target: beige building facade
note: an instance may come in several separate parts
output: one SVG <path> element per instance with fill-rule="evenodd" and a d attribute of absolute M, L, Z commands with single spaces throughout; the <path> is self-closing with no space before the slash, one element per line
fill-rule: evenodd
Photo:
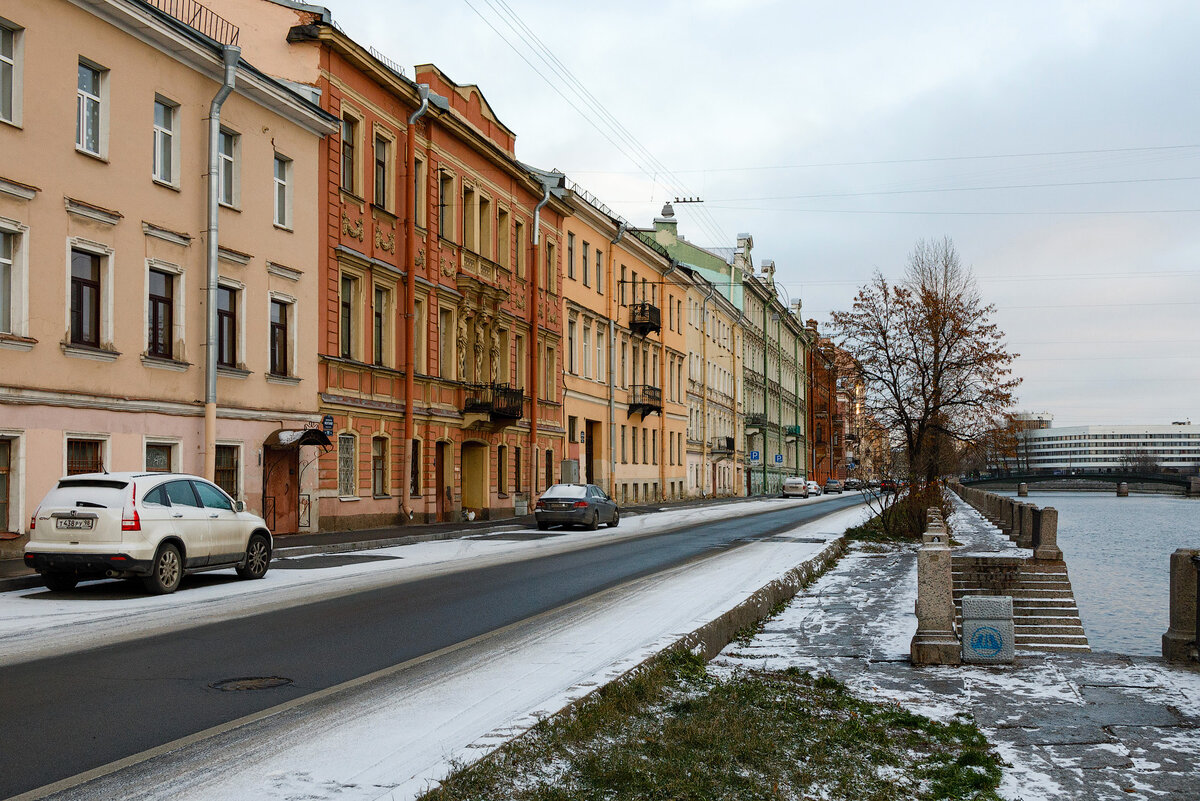
<path fill-rule="evenodd" d="M 0 415 L 0 530 L 22 533 L 39 500 L 61 475 L 78 472 L 138 470 L 204 472 L 209 107 L 223 81 L 223 48 L 236 40 L 237 28 L 213 22 L 199 31 L 144 3 L 102 0 L 84 5 L 56 0 L 35 3 L 0 3 L 0 25 L 15 57 L 0 114 Z M 275 527 L 314 530 L 318 522 L 301 501 L 316 485 L 313 448 L 297 445 L 307 428 L 318 428 L 315 331 L 317 153 L 322 139 L 335 125 L 316 105 L 242 62 L 235 69 L 235 88 L 223 105 L 218 151 L 217 423 L 216 476 L 218 483 Z M 290 486 L 291 520 L 274 520 L 264 485 L 272 481 Z"/>

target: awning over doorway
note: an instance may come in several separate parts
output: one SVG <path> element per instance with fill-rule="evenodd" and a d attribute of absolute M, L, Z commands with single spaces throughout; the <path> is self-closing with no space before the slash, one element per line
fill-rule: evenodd
<path fill-rule="evenodd" d="M 331 442 L 327 435 L 320 429 L 278 429 L 267 436 L 263 443 L 264 447 L 297 448 L 304 445 L 315 445 L 323 447 L 331 447 Z"/>

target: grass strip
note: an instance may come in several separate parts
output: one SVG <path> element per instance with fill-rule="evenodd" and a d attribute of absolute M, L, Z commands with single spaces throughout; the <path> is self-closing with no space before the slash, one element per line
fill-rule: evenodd
<path fill-rule="evenodd" d="M 679 649 L 662 655 L 623 681 L 608 686 L 567 713 L 543 721 L 521 737 L 477 763 L 458 769 L 422 801 L 481 800 L 545 801 L 590 800 L 702 799 L 894 801 L 901 799 L 974 799 L 996 801 L 1001 762 L 968 718 L 942 724 L 892 705 L 855 698 L 839 681 L 790 668 L 781 672 L 741 670 L 721 679 L 709 674 L 700 656 Z"/>

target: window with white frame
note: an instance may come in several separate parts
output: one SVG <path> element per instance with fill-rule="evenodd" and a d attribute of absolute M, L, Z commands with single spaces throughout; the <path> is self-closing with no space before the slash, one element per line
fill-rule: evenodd
<path fill-rule="evenodd" d="M 97 156 L 101 155 L 103 142 L 102 129 L 104 121 L 103 94 L 106 70 L 81 60 L 78 65 L 76 146 L 79 150 Z"/>
<path fill-rule="evenodd" d="M 290 229 L 292 225 L 292 199 L 291 180 L 293 164 L 291 159 L 276 153 L 274 159 L 273 183 L 274 187 L 274 225 Z"/>
<path fill-rule="evenodd" d="M 218 139 L 218 188 L 219 200 L 222 205 L 233 207 L 237 206 L 239 173 L 238 154 L 240 143 L 240 136 L 234 132 L 221 129 Z"/>
<path fill-rule="evenodd" d="M 234 500 L 240 499 L 240 482 L 241 446 L 236 444 L 216 444 L 214 482 Z"/>
<path fill-rule="evenodd" d="M 147 441 L 145 445 L 145 471 L 150 472 L 158 472 L 167 473 L 175 471 L 175 455 L 177 447 L 176 443 Z"/>
<path fill-rule="evenodd" d="M 239 367 L 240 291 L 235 287 L 220 284 L 217 293 L 218 297 L 217 308 L 217 366 L 235 369 Z"/>
<path fill-rule="evenodd" d="M 374 144 L 374 205 L 380 208 L 390 210 L 391 206 L 390 199 L 390 180 L 392 143 L 390 139 L 376 132 Z"/>
<path fill-rule="evenodd" d="M 14 305 L 15 263 L 17 234 L 6 231 L 0 230 L 0 333 L 13 334 Z"/>
<path fill-rule="evenodd" d="M 160 269 L 149 269 L 148 276 L 147 310 L 148 314 L 147 355 L 164 359 L 174 359 L 175 307 L 175 275 Z"/>
<path fill-rule="evenodd" d="M 340 496 L 349 497 L 356 495 L 357 454 L 356 449 L 356 436 L 347 432 L 338 436 L 338 491 Z"/>
<path fill-rule="evenodd" d="M 0 19 L 0 120 L 16 124 L 20 124 L 21 96 L 21 62 L 20 53 L 23 30 Z"/>
<path fill-rule="evenodd" d="M 75 345 L 99 347 L 101 342 L 101 321 L 102 259 L 101 255 L 79 250 L 71 250 L 71 269 L 70 342 Z"/>
<path fill-rule="evenodd" d="M 285 299 L 272 297 L 270 301 L 270 310 L 269 373 L 275 376 L 292 376 L 291 339 L 291 319 L 293 315 L 293 303 Z"/>
<path fill-rule="evenodd" d="M 177 185 L 176 131 L 178 123 L 178 106 L 157 96 L 154 102 L 153 155 L 152 173 L 154 180 L 170 185 Z"/>
<path fill-rule="evenodd" d="M 359 127 L 359 119 L 351 114 L 344 114 L 341 123 L 341 188 L 345 191 L 355 195 L 357 186 L 356 176 L 357 142 Z"/>

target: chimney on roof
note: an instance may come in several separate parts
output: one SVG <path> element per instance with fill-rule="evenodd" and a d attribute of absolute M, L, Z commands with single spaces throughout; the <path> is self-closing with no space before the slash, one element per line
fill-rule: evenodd
<path fill-rule="evenodd" d="M 661 212 L 661 216 L 655 218 L 655 238 L 658 243 L 669 248 L 678 241 L 678 221 L 675 216 L 672 204 L 669 200 L 664 205 Z"/>

